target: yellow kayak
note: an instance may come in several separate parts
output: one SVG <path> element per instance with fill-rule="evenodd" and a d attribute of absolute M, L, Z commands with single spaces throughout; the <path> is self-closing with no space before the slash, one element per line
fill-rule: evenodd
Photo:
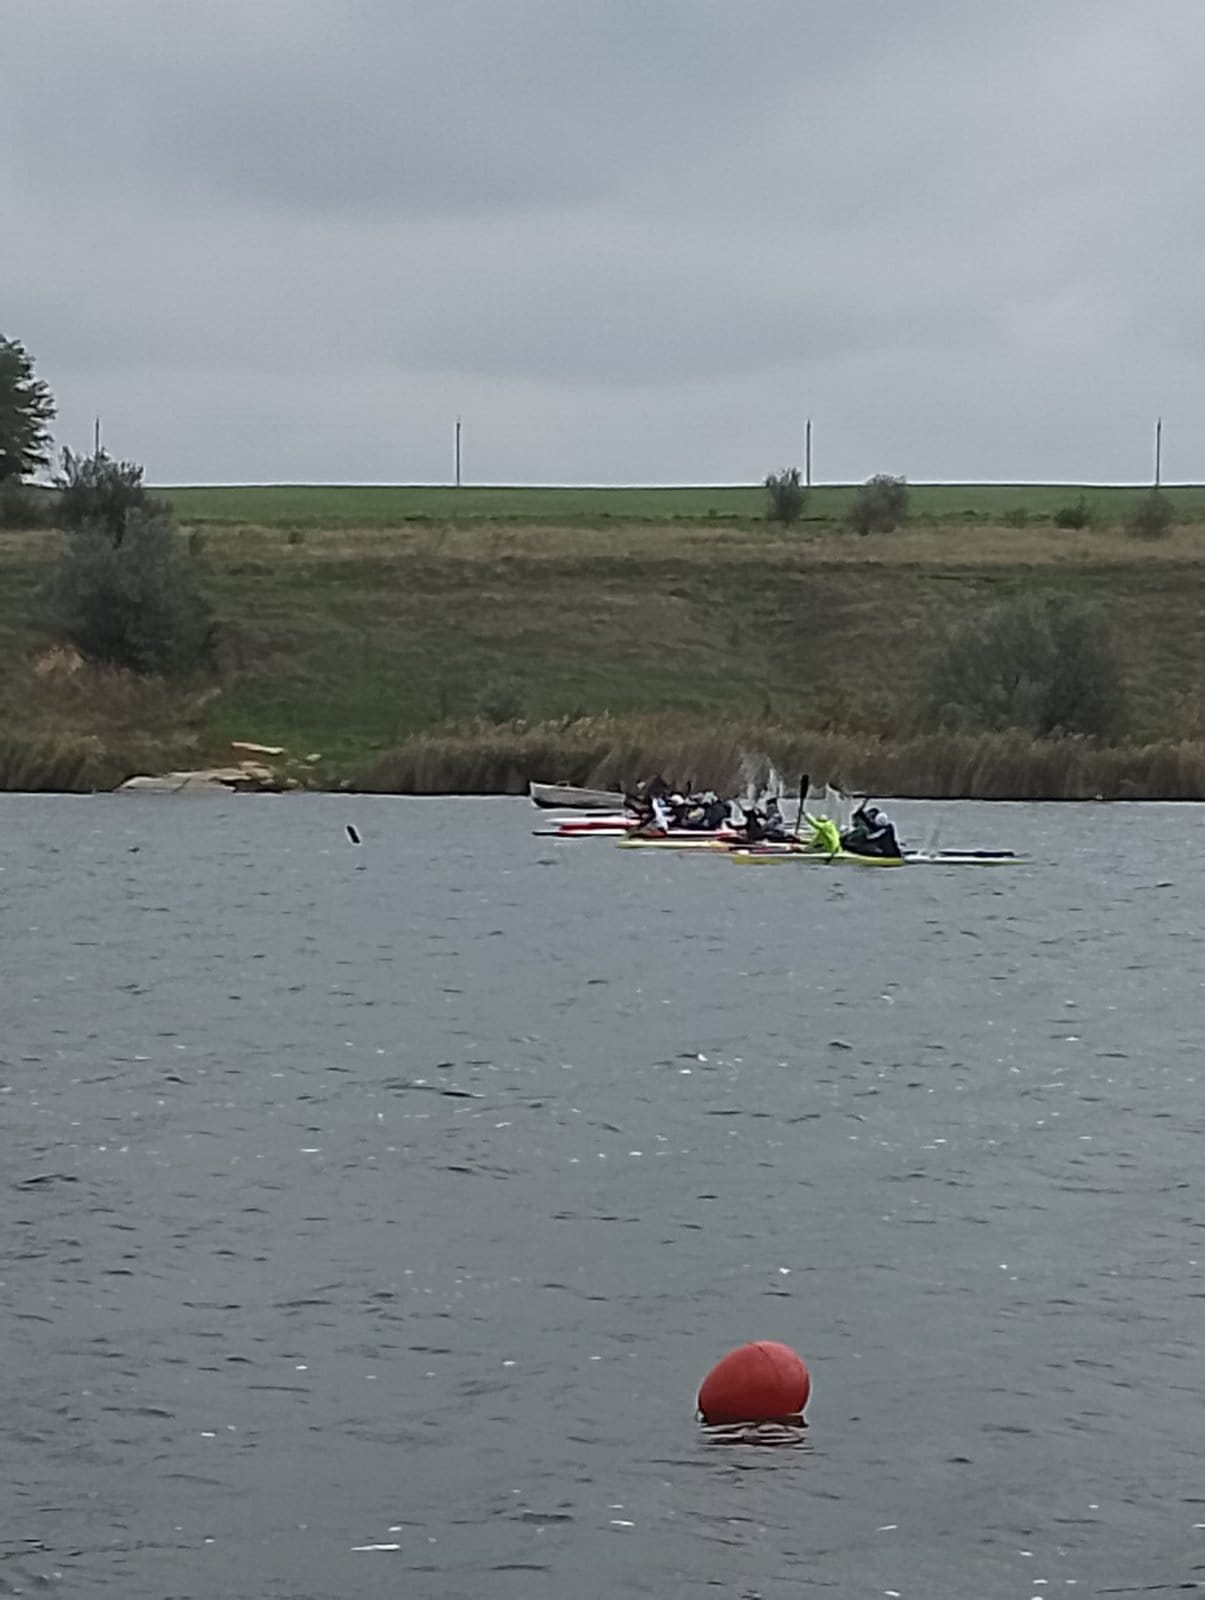
<path fill-rule="evenodd" d="M 728 851 L 730 858 L 741 864 L 778 864 L 786 862 L 820 864 L 852 864 L 864 867 L 939 866 L 1001 866 L 1021 864 L 1022 859 L 1011 852 L 967 851 L 909 852 L 902 856 L 878 857 L 840 850 L 833 854 L 813 850 L 773 853 L 745 849 Z"/>
<path fill-rule="evenodd" d="M 795 849 L 777 850 L 772 846 L 753 846 L 729 851 L 732 860 L 740 864 L 794 863 L 851 864 L 866 867 L 899 867 L 907 865 L 998 865 L 1016 861 L 1012 851 L 910 851 L 890 856 L 876 855 L 845 848 L 837 824 L 829 818 L 807 816 L 813 835 L 808 845 Z"/>
<path fill-rule="evenodd" d="M 729 850 L 730 859 L 739 864 L 776 864 L 785 862 L 817 864 L 851 864 L 874 867 L 896 867 L 908 864 L 904 856 L 888 857 L 863 855 L 841 849 L 833 853 L 809 849 L 789 851 L 772 852 L 743 849 Z"/>

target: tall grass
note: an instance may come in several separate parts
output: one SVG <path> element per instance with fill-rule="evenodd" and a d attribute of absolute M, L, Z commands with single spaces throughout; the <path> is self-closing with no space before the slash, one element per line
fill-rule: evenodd
<path fill-rule="evenodd" d="M 659 772 L 676 785 L 692 784 L 731 794 L 744 788 L 751 758 L 761 754 L 791 779 L 806 771 L 813 783 L 830 782 L 849 789 L 907 798 L 1046 799 L 1205 799 L 1205 740 L 1166 742 L 1126 748 L 1100 748 L 1083 739 L 1037 740 L 1018 732 L 978 735 L 935 733 L 896 740 L 784 728 L 770 723 L 686 727 L 673 719 L 601 717 L 507 728 L 480 725 L 418 735 L 401 743 L 364 773 L 355 786 L 369 792 L 427 794 L 524 794 L 530 779 L 617 789 Z"/>
<path fill-rule="evenodd" d="M 102 741 L 94 736 L 60 734 L 38 737 L 0 736 L 0 791 L 39 793 L 86 793 L 114 787 L 114 768 Z"/>
<path fill-rule="evenodd" d="M 71 650 L 55 649 L 45 652 L 0 683 L 0 790 L 34 792 L 89 792 L 112 789 L 132 775 L 196 764 L 205 744 L 195 725 L 204 709 L 204 695 L 181 696 L 178 687 L 114 669 L 89 667 Z"/>

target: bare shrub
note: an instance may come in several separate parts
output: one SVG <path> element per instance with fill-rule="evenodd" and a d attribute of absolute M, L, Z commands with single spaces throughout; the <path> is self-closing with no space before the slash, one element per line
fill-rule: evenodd
<path fill-rule="evenodd" d="M 1168 497 L 1156 489 L 1147 493 L 1133 510 L 1127 520 L 1127 530 L 1132 536 L 1150 540 L 1165 537 L 1171 530 L 1174 520 L 1173 507 Z"/>
<path fill-rule="evenodd" d="M 1111 629 L 1102 613 L 1074 599 L 1056 596 L 1004 602 L 966 619 L 951 630 L 935 657 L 930 672 L 930 710 L 942 724 L 982 731 L 1020 729 L 1041 739 L 1059 735 L 1081 735 L 1104 740 L 1117 735 L 1124 721 L 1124 686 Z"/>
<path fill-rule="evenodd" d="M 879 474 L 868 480 L 858 491 L 847 515 L 848 524 L 860 534 L 893 532 L 906 518 L 908 509 L 908 492 L 905 478 Z"/>
<path fill-rule="evenodd" d="M 525 718 L 526 706 L 526 696 L 522 685 L 512 678 L 502 678 L 485 685 L 477 695 L 475 706 L 478 717 L 485 723 L 496 726 L 521 724 Z"/>
<path fill-rule="evenodd" d="M 216 634 L 210 609 L 196 587 L 170 516 L 164 510 L 128 509 L 123 512 L 121 538 L 114 540 L 110 522 L 86 521 L 68 538 L 56 575 L 55 608 L 65 636 L 86 660 L 145 674 L 181 674 L 210 664 Z"/>
<path fill-rule="evenodd" d="M 1072 530 L 1079 530 L 1092 526 L 1093 514 L 1085 497 L 1081 494 L 1075 503 L 1055 509 L 1052 520 L 1055 526 L 1061 529 Z"/>
<path fill-rule="evenodd" d="M 112 543 L 119 545 L 124 537 L 127 517 L 133 512 L 170 514 L 167 505 L 151 496 L 143 484 L 143 468 L 135 463 L 115 460 L 101 450 L 90 456 L 77 455 L 65 447 L 55 482 L 57 490 L 57 519 L 63 527 L 76 531 L 88 523 L 104 526 Z"/>
<path fill-rule="evenodd" d="M 766 513 L 767 519 L 788 526 L 798 521 L 802 514 L 806 503 L 807 492 L 802 483 L 799 468 L 792 467 L 768 475 L 764 481 L 768 496 Z"/>

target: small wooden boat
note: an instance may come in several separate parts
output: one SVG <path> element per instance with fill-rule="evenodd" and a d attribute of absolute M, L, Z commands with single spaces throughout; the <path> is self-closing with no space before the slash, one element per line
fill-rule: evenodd
<path fill-rule="evenodd" d="M 598 811 L 623 813 L 625 806 L 625 797 L 620 791 L 606 791 L 566 785 L 548 784 L 529 781 L 529 794 L 532 801 L 538 808 L 594 812 Z"/>

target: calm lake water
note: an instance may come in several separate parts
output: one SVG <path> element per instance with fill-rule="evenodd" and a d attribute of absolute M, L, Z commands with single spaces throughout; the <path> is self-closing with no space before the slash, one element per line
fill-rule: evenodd
<path fill-rule="evenodd" d="M 727 861 L 532 838 L 537 814 L 517 800 L 0 798 L 0 1307 L 6 1396 L 0 1415 L 0 1594 L 110 1594 L 132 1600 L 684 1596 L 1079 1597 L 1205 1587 L 1204 1204 L 1205 872 L 1198 807 L 895 805 L 905 838 L 1031 851 L 1033 864 L 1000 869 L 737 868 Z M 693 1420 L 697 1384 L 726 1349 L 755 1337 L 791 1343 L 814 1371 L 809 1431 L 795 1449 L 717 1444 Z"/>

